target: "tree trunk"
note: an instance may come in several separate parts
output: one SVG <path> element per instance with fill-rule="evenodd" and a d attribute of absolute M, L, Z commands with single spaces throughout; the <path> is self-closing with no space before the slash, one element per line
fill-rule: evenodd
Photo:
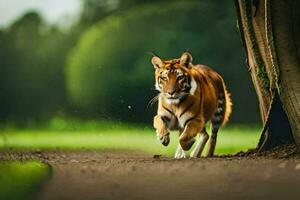
<path fill-rule="evenodd" d="M 248 68 L 257 94 L 261 116 L 264 126 L 261 138 L 258 145 L 258 149 L 263 150 L 269 149 L 281 144 L 292 143 L 300 144 L 300 8 L 300 0 L 239 0 L 235 0 L 238 19 L 238 25 L 246 55 Z"/>

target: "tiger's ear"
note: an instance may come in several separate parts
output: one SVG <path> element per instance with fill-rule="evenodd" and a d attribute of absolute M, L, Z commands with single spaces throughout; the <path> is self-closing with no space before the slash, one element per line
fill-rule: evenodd
<path fill-rule="evenodd" d="M 184 67 L 190 68 L 192 65 L 191 66 L 192 62 L 192 55 L 190 53 L 186 52 L 184 52 L 181 57 L 180 60 L 180 65 L 182 66 L 186 66 Z"/>
<path fill-rule="evenodd" d="M 163 67 L 164 65 L 164 61 L 163 63 L 162 59 L 157 56 L 154 56 L 151 61 L 155 69 L 158 69 Z"/>

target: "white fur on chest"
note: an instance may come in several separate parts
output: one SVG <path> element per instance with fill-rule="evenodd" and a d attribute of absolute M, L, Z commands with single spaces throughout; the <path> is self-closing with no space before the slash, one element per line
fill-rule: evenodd
<path fill-rule="evenodd" d="M 182 116 L 178 117 L 178 121 L 179 125 L 180 128 L 184 128 L 184 126 L 187 120 L 188 120 L 193 117 L 193 114 L 187 111 L 188 112 L 185 112 Z"/>
<path fill-rule="evenodd" d="M 179 103 L 181 101 L 178 99 L 165 99 L 165 100 L 167 104 L 172 105 L 172 104 L 175 105 Z"/>

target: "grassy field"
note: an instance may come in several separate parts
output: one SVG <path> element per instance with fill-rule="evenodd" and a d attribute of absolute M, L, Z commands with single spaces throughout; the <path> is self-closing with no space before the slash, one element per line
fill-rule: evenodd
<path fill-rule="evenodd" d="M 0 162 L 0 199 L 7 199 L 11 200 L 24 199 L 34 199 L 35 194 L 41 185 L 50 175 L 50 168 L 46 165 L 37 161 L 28 161 L 24 162 L 16 161 L 10 162 Z"/>
<path fill-rule="evenodd" d="M 134 125 L 111 122 L 104 122 L 88 121 L 90 122 L 68 121 L 56 119 L 53 120 L 46 126 L 28 129 L 20 129 L 8 127 L 2 128 L 0 131 L 0 149 L 17 149 L 22 150 L 45 149 L 86 149 L 109 150 L 126 150 L 139 151 L 150 154 L 159 154 L 168 156 L 172 156 L 175 151 L 178 141 L 178 137 L 176 132 L 171 133 L 171 141 L 168 147 L 165 147 L 157 141 L 155 131 L 151 128 L 138 125 Z M 234 153 L 256 147 L 260 134 L 260 129 L 256 126 L 230 126 L 221 129 L 219 132 L 218 141 L 216 149 L 216 154 L 223 154 Z"/>
<path fill-rule="evenodd" d="M 157 154 L 168 156 L 173 156 L 178 142 L 178 135 L 175 131 L 171 133 L 171 141 L 168 147 L 165 147 L 157 141 L 154 129 L 146 126 L 120 123 L 117 122 L 93 121 L 84 122 L 75 120 L 69 120 L 55 119 L 48 123 L 43 125 L 32 125 L 31 128 L 16 128 L 16 126 L 10 125 L 0 126 L 0 150 L 34 150 L 38 149 L 53 150 L 77 150 L 88 149 L 103 150 L 132 151 L 145 153 L 150 156 Z M 39 187 L 50 174 L 50 170 L 48 166 L 37 161 L 28 161 L 24 162 L 16 161 L 10 162 L 0 162 L 0 199 L 34 199 L 34 195 Z M 220 129 L 216 151 L 217 154 L 223 154 L 234 153 L 256 147 L 260 134 L 260 128 L 257 126 L 247 126 L 236 125 Z"/>

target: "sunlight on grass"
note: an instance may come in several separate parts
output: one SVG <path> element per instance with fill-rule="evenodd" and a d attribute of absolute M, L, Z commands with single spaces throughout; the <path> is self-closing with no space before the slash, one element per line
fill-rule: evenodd
<path fill-rule="evenodd" d="M 135 127 L 137 128 L 131 127 L 118 126 L 110 129 L 105 127 L 102 130 L 98 126 L 96 130 L 89 129 L 78 129 L 73 131 L 39 130 L 4 130 L 0 135 L 0 149 L 6 149 L 10 148 L 15 149 L 58 149 L 87 149 L 110 150 L 127 150 L 140 151 L 151 154 L 158 154 L 170 156 L 174 154 L 178 141 L 177 133 L 171 133 L 171 141 L 168 147 L 165 147 L 157 141 L 155 131 L 149 128 Z M 222 154 L 235 153 L 242 150 L 246 150 L 250 148 L 255 148 L 258 142 L 260 130 L 256 127 L 237 126 L 225 128 L 219 131 L 218 141 L 216 149 L 216 154 Z"/>
<path fill-rule="evenodd" d="M 41 163 L 37 161 L 28 161 L 24 162 L 16 161 L 12 161 L 8 162 L 0 162 L 0 199 L 12 200 L 25 199 L 34 199 L 34 193 L 38 191 L 38 187 L 43 183 L 50 174 L 49 167 L 45 164 Z"/>

